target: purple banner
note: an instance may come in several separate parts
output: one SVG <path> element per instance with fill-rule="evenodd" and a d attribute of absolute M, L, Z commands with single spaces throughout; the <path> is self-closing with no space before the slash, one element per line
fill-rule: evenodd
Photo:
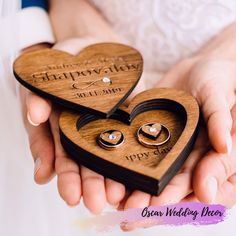
<path fill-rule="evenodd" d="M 161 206 L 153 206 L 142 208 L 131 209 L 123 211 L 107 212 L 101 215 L 93 217 L 87 219 L 79 220 L 78 223 L 82 228 L 93 227 L 98 231 L 106 231 L 117 225 L 126 225 L 131 224 L 136 225 L 140 227 L 148 227 L 156 225 L 167 225 L 176 226 L 189 224 L 194 225 L 203 225 L 216 224 L 223 221 L 226 216 L 226 208 L 221 205 L 211 205 L 200 203 L 192 202 L 190 203 L 183 203 L 171 205 Z"/>

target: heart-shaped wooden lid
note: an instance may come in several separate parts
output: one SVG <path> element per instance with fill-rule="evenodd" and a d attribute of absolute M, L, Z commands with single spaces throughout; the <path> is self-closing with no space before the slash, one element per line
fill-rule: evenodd
<path fill-rule="evenodd" d="M 14 63 L 14 73 L 17 80 L 23 85 L 34 92 L 59 104 L 71 109 L 78 111 L 84 110 L 88 112 L 103 115 L 110 116 L 116 109 L 125 100 L 135 87 L 142 74 L 143 62 L 141 54 L 133 48 L 125 45 L 114 43 L 100 43 L 86 47 L 76 56 L 58 50 L 50 49 L 39 50 L 21 55 Z"/>

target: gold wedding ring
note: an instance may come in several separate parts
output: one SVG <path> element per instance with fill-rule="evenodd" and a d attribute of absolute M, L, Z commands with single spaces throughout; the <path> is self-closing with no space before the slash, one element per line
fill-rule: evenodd
<path fill-rule="evenodd" d="M 137 132 L 137 138 L 140 143 L 144 146 L 151 148 L 155 148 L 162 145 L 166 143 L 170 140 L 171 136 L 171 134 L 168 128 L 164 125 L 160 123 L 147 123 L 139 127 L 139 128 Z"/>
<path fill-rule="evenodd" d="M 101 147 L 108 150 L 112 150 L 112 149 L 120 147 L 124 142 L 124 136 L 122 132 L 118 130 L 106 130 L 101 133 L 100 134 L 98 138 L 98 142 Z"/>

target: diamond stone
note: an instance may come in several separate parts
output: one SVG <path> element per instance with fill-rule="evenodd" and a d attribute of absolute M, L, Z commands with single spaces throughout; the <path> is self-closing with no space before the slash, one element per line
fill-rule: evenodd
<path fill-rule="evenodd" d="M 101 80 L 105 83 L 111 83 L 111 82 L 110 78 L 106 77 L 105 77 Z"/>
<path fill-rule="evenodd" d="M 107 137 L 111 140 L 117 139 L 116 138 L 116 136 L 112 134 L 111 134 Z"/>
<path fill-rule="evenodd" d="M 153 127 L 150 127 L 149 130 L 152 134 L 153 133 L 157 132 L 157 129 Z"/>

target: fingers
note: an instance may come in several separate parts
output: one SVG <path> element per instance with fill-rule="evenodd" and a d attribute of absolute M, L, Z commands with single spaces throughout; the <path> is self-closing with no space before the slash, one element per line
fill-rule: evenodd
<path fill-rule="evenodd" d="M 135 95 L 136 95 L 140 93 L 145 90 L 146 90 L 146 86 L 144 80 L 140 80 L 135 88 L 125 101 L 124 104 L 127 105 L 128 105 Z"/>
<path fill-rule="evenodd" d="M 180 173 L 175 176 L 170 182 L 159 196 L 150 196 L 149 194 L 139 191 L 134 191 L 129 197 L 125 205 L 125 209 L 130 208 L 143 208 L 152 205 L 150 206 L 162 205 L 178 203 L 192 192 L 191 183 L 191 176 L 193 165 L 198 160 L 196 160 L 200 155 L 196 156 L 196 153 L 189 157 L 189 162 L 184 166 L 183 170 L 184 172 L 180 171 Z M 140 222 L 128 223 L 123 222 L 121 225 L 121 229 L 124 231 L 130 231 L 136 229 L 134 228 L 148 227 L 152 225 L 152 222 L 146 221 L 145 220 Z"/>
<path fill-rule="evenodd" d="M 211 85 L 208 90 L 207 86 L 202 93 L 203 94 L 207 92 L 207 95 L 201 95 L 200 98 L 202 102 L 202 109 L 205 119 L 207 123 L 208 131 L 209 138 L 213 146 L 217 152 L 230 154 L 232 147 L 231 129 L 232 127 L 232 119 L 230 111 L 231 108 L 223 92 L 219 94 L 220 88 L 216 85 Z"/>
<path fill-rule="evenodd" d="M 105 181 L 103 176 L 81 165 L 82 190 L 83 194 L 83 198 L 85 206 L 93 213 L 95 214 L 99 214 L 103 209 L 105 207 L 106 201 Z"/>
<path fill-rule="evenodd" d="M 192 191 L 191 184 L 191 173 L 181 173 L 177 175 L 176 175 L 172 181 L 170 182 L 159 196 L 154 196 L 152 197 L 150 205 L 160 205 L 173 204 L 179 202 L 184 198 Z"/>
<path fill-rule="evenodd" d="M 145 219 L 141 221 L 131 222 L 123 222 L 120 224 L 120 228 L 125 232 L 133 231 L 134 230 L 140 228 L 147 228 L 155 225 L 155 221 L 154 221 L 151 219 Z"/>
<path fill-rule="evenodd" d="M 124 209 L 135 208 L 143 208 L 149 205 L 151 197 L 151 195 L 147 193 L 137 190 L 131 193 L 131 194 L 128 198 L 124 206 Z"/>
<path fill-rule="evenodd" d="M 122 184 L 108 178 L 105 180 L 106 196 L 108 203 L 115 206 L 119 204 L 124 197 L 125 195 L 125 186 Z"/>
<path fill-rule="evenodd" d="M 231 133 L 232 123 L 232 119 L 230 111 L 235 102 L 235 96 L 234 92 L 235 84 L 235 65 L 233 62 L 225 60 L 205 60 L 205 61 L 197 63 L 192 70 L 188 82 L 189 87 L 191 92 L 197 99 L 201 108 L 206 122 L 208 127 L 208 132 L 209 138 L 213 146 L 217 152 L 221 153 L 225 153 L 229 154 L 231 152 L 232 144 Z"/>
<path fill-rule="evenodd" d="M 227 180 L 217 188 L 217 192 L 213 201 L 211 202 L 214 203 L 221 204 L 228 208 L 232 207 L 236 202 L 236 174 L 234 174 L 227 179 L 229 180 Z M 184 201 L 182 202 L 191 201 L 197 201 L 199 200 L 196 195 L 191 195 L 182 200 Z M 205 191 L 208 191 L 206 188 Z M 207 203 L 211 203 L 209 202 L 207 201 Z"/>
<path fill-rule="evenodd" d="M 145 193 L 139 191 L 135 191 L 129 196 L 125 205 L 125 208 L 133 208 L 137 207 L 142 208 L 151 205 L 151 206 L 160 205 L 172 204 L 180 202 L 192 193 L 192 188 L 191 184 L 192 176 L 192 172 L 202 155 L 206 150 L 207 147 L 201 148 L 198 146 L 203 142 L 204 138 L 204 133 L 200 132 L 196 143 L 192 152 L 186 161 L 184 165 L 180 171 L 169 183 L 163 191 L 159 196 L 151 196 Z M 140 221 L 142 222 L 129 223 L 123 222 L 121 225 L 121 229 L 124 231 L 130 231 L 136 228 L 144 227 L 148 227 L 152 225 L 152 221 Z"/>
<path fill-rule="evenodd" d="M 26 96 L 26 101 L 27 117 L 30 124 L 34 126 L 38 126 L 38 125 L 47 121 L 50 115 L 51 111 L 51 102 L 40 97 L 30 92 L 28 92 Z"/>
<path fill-rule="evenodd" d="M 30 125 L 27 126 L 27 130 L 29 137 L 29 142 L 32 155 L 35 162 L 34 175 L 34 176 L 36 183 L 41 184 L 48 182 L 52 177 L 54 173 L 54 144 L 50 130 L 47 123 L 46 123 L 44 124 L 43 124 L 38 127 L 34 127 Z"/>
<path fill-rule="evenodd" d="M 81 196 L 81 183 L 79 166 L 73 161 L 71 160 L 65 152 L 60 142 L 58 122 L 59 114 L 58 112 L 53 112 L 50 118 L 51 129 L 52 129 L 55 146 L 55 167 L 56 173 L 58 177 L 58 190 L 60 195 L 68 205 L 73 206 L 79 204 Z"/>
<path fill-rule="evenodd" d="M 169 183 L 163 191 L 159 196 L 150 196 L 150 195 L 140 191 L 135 191 L 129 195 L 124 206 L 125 209 L 130 208 L 137 208 L 137 207 L 141 208 L 150 205 L 159 205 L 175 203 L 180 201 L 192 192 L 191 180 L 192 176 L 192 172 L 199 160 L 209 147 L 206 146 L 202 148 L 201 146 L 203 142 L 205 142 L 204 134 L 203 130 L 200 130 L 199 134 L 197 139 L 193 150 L 188 158 L 185 162 L 182 168 L 179 172 Z"/>
<path fill-rule="evenodd" d="M 151 198 L 151 195 L 137 190 L 130 194 L 124 206 L 124 209 L 133 208 L 143 208 L 149 205 L 162 205 L 175 203 L 180 201 L 185 197 L 192 191 L 191 184 L 191 169 L 186 166 L 184 168 L 184 173 L 181 172 L 174 177 L 159 196 L 152 196 Z M 192 159 L 191 162 L 193 162 Z M 196 162 L 198 161 L 193 161 Z"/>
<path fill-rule="evenodd" d="M 236 174 L 234 174 L 230 177 L 229 177 L 227 181 L 222 185 L 221 186 L 217 194 L 216 199 L 215 201 L 218 203 L 223 205 L 229 208 L 236 204 Z"/>
<path fill-rule="evenodd" d="M 135 191 L 129 196 L 127 200 L 124 208 L 126 209 L 131 208 L 141 208 L 148 207 L 149 205 L 153 206 L 158 205 L 173 204 L 179 202 L 184 198 L 191 193 L 192 189 L 191 188 L 191 171 L 186 168 L 186 173 L 180 173 L 176 175 L 159 196 L 152 196 L 146 193 L 139 191 Z M 145 227 L 149 227 L 153 224 L 151 223 L 153 222 L 145 221 L 146 220 L 138 222 L 130 223 L 123 222 L 120 227 L 124 231 L 131 231 L 137 228 Z"/>
<path fill-rule="evenodd" d="M 123 206 L 123 209 L 137 208 L 141 208 L 148 207 L 150 203 L 151 195 L 138 190 L 134 190 L 130 195 L 129 194 Z M 145 227 L 145 226 L 147 227 L 148 222 L 144 221 L 140 221 L 142 222 L 131 222 L 133 223 L 122 222 L 120 226 L 123 231 L 131 231 L 137 228 Z"/>
<path fill-rule="evenodd" d="M 211 152 L 200 161 L 195 170 L 193 180 L 193 187 L 197 197 L 199 200 L 208 203 L 213 203 L 216 201 L 217 193 L 218 191 L 225 182 L 229 176 L 236 171 L 236 157 L 235 159 L 236 151 L 236 147 L 234 144 L 232 153 L 226 159 L 226 155 L 220 154 L 215 152 Z"/>
<path fill-rule="evenodd" d="M 171 70 L 170 70 L 165 74 L 164 78 L 159 81 L 158 82 L 156 85 L 158 87 L 168 87 L 178 89 L 186 90 L 186 84 L 187 86 L 186 80 L 189 80 L 189 71 L 196 62 L 197 60 L 197 58 L 190 58 L 188 59 L 182 60 L 182 61 L 173 66 Z"/>
<path fill-rule="evenodd" d="M 161 205 L 178 203 L 192 192 L 192 172 L 204 153 L 208 150 L 207 141 L 206 143 L 205 133 L 203 129 L 202 128 L 199 132 L 198 136 L 193 149 L 189 156 L 182 167 L 178 174 L 174 176 L 174 177 L 159 196 L 154 196 L 151 198 L 150 205 Z"/>
<path fill-rule="evenodd" d="M 81 187 L 81 183 L 79 166 L 76 163 L 69 159 L 65 152 L 62 150 L 58 150 L 56 156 L 56 172 L 58 176 L 58 190 L 60 195 L 65 202 L 70 206 L 75 206 L 79 204 L 81 197 L 82 192 Z"/>
<path fill-rule="evenodd" d="M 181 61 L 170 70 L 162 81 L 157 86 L 180 88 L 186 90 L 196 97 L 202 110 L 206 122 L 208 127 L 208 133 L 210 141 L 217 152 L 222 153 L 230 153 L 232 146 L 232 141 L 230 133 L 232 126 L 232 119 L 230 111 L 235 102 L 235 98 L 234 89 L 236 85 L 235 77 L 236 71 L 236 67 L 234 62 L 229 60 L 207 59 L 201 59 L 196 57 L 195 59 L 189 59 Z"/>
<path fill-rule="evenodd" d="M 125 195 L 124 197 L 119 204 L 117 208 L 118 211 L 120 211 L 124 210 L 125 205 L 129 197 L 132 193 L 129 189 L 126 188 Z"/>
<path fill-rule="evenodd" d="M 43 122 L 47 121 L 51 111 L 51 103 L 37 96 L 25 89 L 21 85 L 20 90 L 22 104 L 26 104 L 26 106 L 23 106 L 23 110 L 25 126 L 28 134 L 30 147 L 33 158 L 35 162 L 34 175 L 35 180 L 38 184 L 42 184 L 47 182 L 53 177 L 54 173 L 54 144 L 49 124 Z"/>
<path fill-rule="evenodd" d="M 235 159 L 236 151 L 236 122 L 234 122 L 232 129 L 232 138 L 233 142 L 232 151 L 229 156 L 224 155 L 213 151 L 207 154 L 198 164 L 194 172 L 193 179 L 193 188 L 196 195 L 199 200 L 207 203 L 211 203 L 218 202 L 217 199 L 219 200 L 219 194 L 222 193 L 222 186 L 227 186 L 226 182 L 229 181 L 229 177 L 236 172 L 236 157 Z M 234 106 L 232 110 L 232 115 L 234 121 L 236 117 L 236 106 Z M 226 187 L 223 193 L 228 192 Z M 226 197 L 225 194 L 225 200 L 231 196 Z"/>
<path fill-rule="evenodd" d="M 82 49 L 92 44 L 97 43 L 98 43 L 98 40 L 96 38 L 92 37 L 84 37 L 82 38 L 73 38 L 67 39 L 56 44 L 53 48 L 56 49 L 64 51 L 74 55 L 77 55 L 81 50 Z"/>
<path fill-rule="evenodd" d="M 199 202 L 199 201 L 193 191 L 192 193 L 187 196 L 183 199 L 182 198 L 181 203 L 190 202 Z"/>
<path fill-rule="evenodd" d="M 150 196 L 150 195 L 140 191 L 135 191 L 128 197 L 124 206 L 125 209 L 130 208 L 143 208 L 150 205 L 154 206 L 157 205 L 162 205 L 178 203 L 184 199 L 192 193 L 192 188 L 191 184 L 192 176 L 192 172 L 199 160 L 208 148 L 206 145 L 202 148 L 202 144 L 205 143 L 205 133 L 201 130 L 198 137 L 193 150 L 180 171 L 169 183 L 165 188 L 162 193 L 158 196 Z M 125 223 L 125 222 L 121 224 L 121 230 L 128 231 L 133 230 L 136 228 L 152 226 L 152 222 L 141 221 L 143 222 L 129 223 Z"/>

